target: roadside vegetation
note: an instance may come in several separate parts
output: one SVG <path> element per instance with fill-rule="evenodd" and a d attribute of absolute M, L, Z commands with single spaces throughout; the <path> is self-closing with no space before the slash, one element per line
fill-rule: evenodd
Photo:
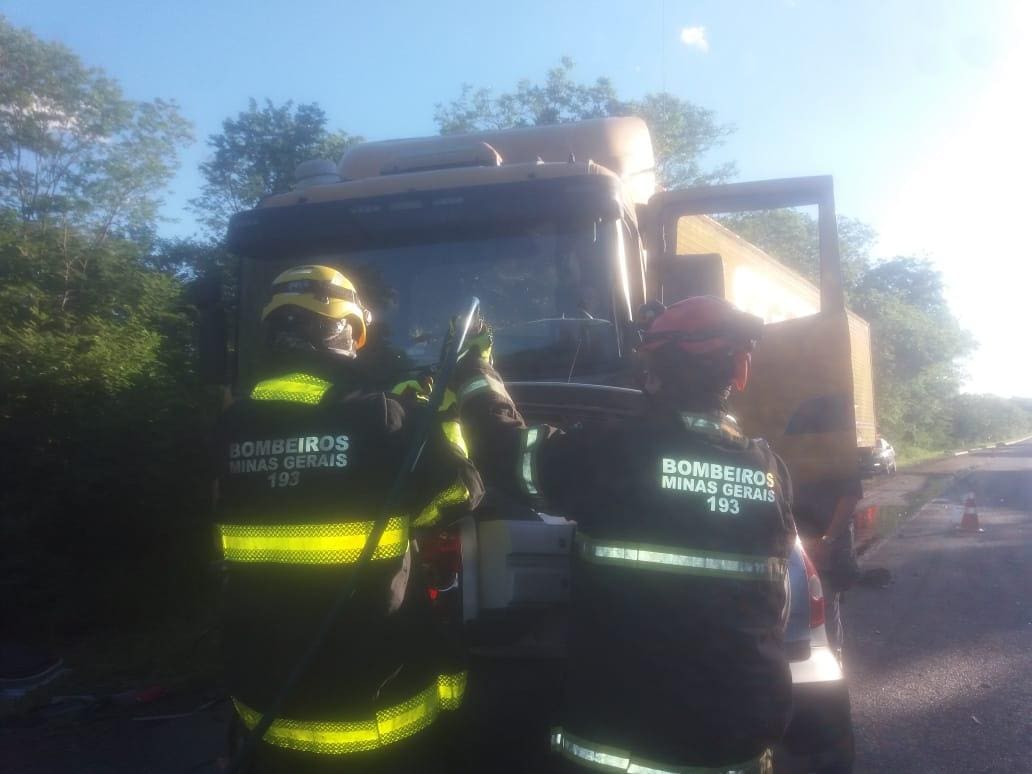
<path fill-rule="evenodd" d="M 0 496 L 0 532 L 6 620 L 13 632 L 49 642 L 88 641 L 95 652 L 124 632 L 128 621 L 166 632 L 169 619 L 189 622 L 179 638 L 155 637 L 188 653 L 203 625 L 217 579 L 211 567 L 209 433 L 219 406 L 219 395 L 201 384 L 195 368 L 197 312 L 191 304 L 191 283 L 200 276 L 219 276 L 232 299 L 233 262 L 220 244 L 229 214 L 253 205 L 262 194 L 287 190 L 296 163 L 317 156 L 336 157 L 360 136 L 330 127 L 319 105 L 251 101 L 208 140 L 209 156 L 200 167 L 204 182 L 191 204 L 200 226 L 195 237 L 171 240 L 159 238 L 161 198 L 193 133 L 174 100 L 129 100 L 116 82 L 62 46 L 44 41 L 0 19 L 0 460 L 6 481 Z M 875 233 L 859 221 L 840 220 L 850 305 L 872 324 L 879 419 L 883 432 L 903 453 L 943 449 L 1032 432 L 1032 402 L 959 394 L 963 360 L 975 347 L 947 307 L 939 274 L 928 261 L 906 255 L 880 262 L 870 258 Z M 734 164 L 708 165 L 709 154 L 733 130 L 702 107 L 667 93 L 624 98 L 605 77 L 585 84 L 575 80 L 573 63 L 564 59 L 539 82 L 523 81 L 508 93 L 463 86 L 454 101 L 438 106 L 433 119 L 442 133 L 634 114 L 644 117 L 654 134 L 661 180 L 671 186 L 734 180 Z M 815 226 L 805 213 L 739 215 L 732 224 L 767 250 L 812 277 L 816 271 Z M 137 655 L 155 652 L 153 637 Z M 122 663 L 133 655 L 106 651 Z"/>

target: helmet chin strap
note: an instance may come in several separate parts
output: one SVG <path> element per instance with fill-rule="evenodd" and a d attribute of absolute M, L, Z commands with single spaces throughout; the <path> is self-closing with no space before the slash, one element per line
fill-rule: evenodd
<path fill-rule="evenodd" d="M 281 331 L 275 335 L 273 346 L 277 350 L 285 352 L 289 351 L 298 352 L 314 352 L 318 350 L 312 342 L 305 338 L 290 332 Z"/>
<path fill-rule="evenodd" d="M 340 356 L 349 357 L 354 357 L 356 353 L 355 350 L 353 334 L 351 326 L 346 320 L 338 320 L 336 328 L 336 332 L 325 340 L 325 346 L 327 351 Z"/>
<path fill-rule="evenodd" d="M 734 357 L 734 367 L 732 380 L 732 384 L 737 392 L 743 392 L 747 384 L 751 360 L 751 353 L 747 352 L 739 352 Z"/>

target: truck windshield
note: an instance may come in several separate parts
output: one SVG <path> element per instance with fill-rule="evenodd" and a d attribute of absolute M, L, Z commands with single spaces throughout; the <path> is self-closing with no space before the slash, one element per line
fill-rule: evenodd
<path fill-rule="evenodd" d="M 373 314 L 367 343 L 359 356 L 378 380 L 387 380 L 432 367 L 439 359 L 450 318 L 465 311 L 471 296 L 480 297 L 482 314 L 494 331 L 494 361 L 505 378 L 579 380 L 613 369 L 619 356 L 612 279 L 615 265 L 618 230 L 593 220 L 576 226 L 547 222 L 532 223 L 501 235 L 413 243 L 364 249 L 300 251 L 275 259 L 246 259 L 240 298 L 239 382 L 245 389 L 261 376 L 264 351 L 260 314 L 275 275 L 292 266 L 313 262 L 338 268 L 355 283 L 361 301 Z"/>

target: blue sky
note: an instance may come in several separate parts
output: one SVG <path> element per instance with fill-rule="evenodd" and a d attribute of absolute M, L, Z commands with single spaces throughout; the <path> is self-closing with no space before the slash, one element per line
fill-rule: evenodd
<path fill-rule="evenodd" d="M 191 233 L 192 223 L 182 206 L 200 187 L 196 166 L 207 154 L 202 140 L 217 130 L 222 119 L 244 108 L 248 97 L 320 102 L 333 126 L 376 139 L 432 133 L 434 105 L 456 95 L 463 81 L 505 90 L 522 77 L 538 78 L 564 54 L 574 57 L 581 79 L 609 75 L 622 95 L 634 96 L 664 88 L 712 110 L 738 129 L 711 161 L 735 160 L 742 179 L 833 173 L 840 212 L 869 222 L 881 233 L 878 254 L 924 254 L 943 268 L 954 309 L 982 346 L 968 365 L 970 390 L 1032 395 L 1032 360 L 1016 349 L 1018 333 L 1029 327 L 1023 313 L 1030 281 L 1025 179 L 1032 179 L 1032 117 L 1027 99 L 1032 90 L 1032 4 L 1017 0 L 910 0 L 899 2 L 816 0 L 564 2 L 470 3 L 190 0 L 168 3 L 98 1 L 4 0 L 0 13 L 46 39 L 62 41 L 91 64 L 109 71 L 133 98 L 175 97 L 200 139 L 185 155 L 166 207 L 167 233 Z"/>

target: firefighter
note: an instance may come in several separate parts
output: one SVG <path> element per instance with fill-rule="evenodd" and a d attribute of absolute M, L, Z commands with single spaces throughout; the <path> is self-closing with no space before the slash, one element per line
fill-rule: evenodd
<path fill-rule="evenodd" d="M 558 769 L 642 772 L 768 772 L 771 766 L 771 746 L 781 737 L 790 715 L 791 683 L 782 637 L 787 609 L 787 560 L 796 535 L 791 509 L 791 483 L 785 466 L 764 441 L 747 438 L 727 411 L 729 393 L 746 387 L 751 351 L 761 334 L 762 321 L 715 297 L 694 297 L 675 304 L 655 316 L 640 345 L 644 416 L 563 432 L 547 426 L 526 426 L 488 359 L 466 357 L 455 385 L 466 441 L 486 483 L 560 510 L 577 523 L 565 702 L 550 739 Z"/>
<path fill-rule="evenodd" d="M 841 662 L 844 642 L 844 633 L 841 606 L 846 591 L 852 588 L 863 575 L 857 563 L 853 517 L 857 504 L 862 498 L 862 488 L 858 478 L 823 481 L 798 492 L 798 500 L 806 503 L 795 509 L 796 523 L 808 555 L 816 566 L 824 593 L 826 612 L 826 629 L 830 646 Z"/>
<path fill-rule="evenodd" d="M 275 375 L 258 383 L 247 398 L 236 401 L 220 419 L 218 438 L 220 477 L 216 512 L 219 543 L 226 569 L 222 611 L 223 667 L 241 732 L 253 728 L 276 695 L 351 572 L 409 447 L 418 406 L 403 407 L 393 396 L 361 391 L 361 354 L 371 318 L 347 277 L 326 266 L 297 266 L 277 276 L 262 316 Z M 467 684 L 461 648 L 432 618 L 426 586 L 409 540 L 417 530 L 439 523 L 451 510 L 474 507 L 483 493 L 481 482 L 469 460 L 437 427 L 428 440 L 398 512 L 392 514 L 350 606 L 325 641 L 317 659 L 285 704 L 257 749 L 254 771 L 433 771 L 442 765 L 441 713 L 459 707 Z"/>

